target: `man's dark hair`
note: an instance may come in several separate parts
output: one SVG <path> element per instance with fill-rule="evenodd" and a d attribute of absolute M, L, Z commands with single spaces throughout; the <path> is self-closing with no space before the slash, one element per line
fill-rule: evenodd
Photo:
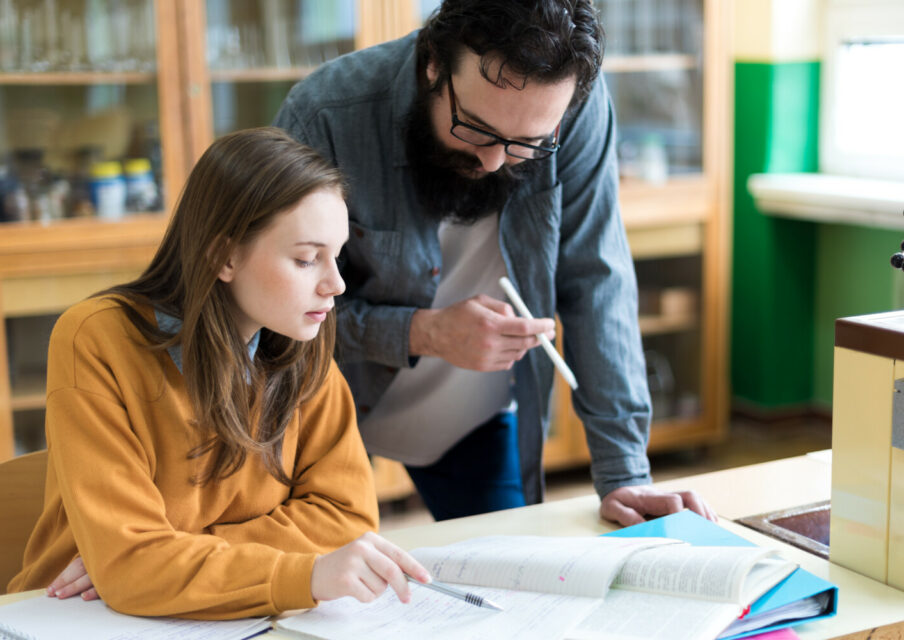
<path fill-rule="evenodd" d="M 435 64 L 439 73 L 435 89 L 439 88 L 456 69 L 465 46 L 480 57 L 480 72 L 487 80 L 501 87 L 507 86 L 514 76 L 522 81 L 518 88 L 530 80 L 552 83 L 571 77 L 577 79 L 572 104 L 578 104 L 585 98 L 600 70 L 604 47 L 604 33 L 592 0 L 445 0 L 429 19 L 419 34 L 417 43 L 419 67 L 423 69 L 429 60 Z"/>

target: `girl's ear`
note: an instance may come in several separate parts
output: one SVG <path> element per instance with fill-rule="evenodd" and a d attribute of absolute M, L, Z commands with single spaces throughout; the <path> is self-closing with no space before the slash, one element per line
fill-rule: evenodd
<path fill-rule="evenodd" d="M 223 282 L 228 283 L 232 281 L 235 275 L 234 257 L 231 254 L 225 263 L 224 263 L 219 272 L 218 279 Z"/>
<path fill-rule="evenodd" d="M 224 282 L 229 283 L 234 279 L 238 262 L 238 247 L 234 247 L 232 242 L 228 238 L 222 237 L 215 242 L 208 251 L 208 259 L 214 262 L 218 262 L 222 255 L 226 253 L 226 259 L 219 271 L 218 275 L 218 279 Z"/>

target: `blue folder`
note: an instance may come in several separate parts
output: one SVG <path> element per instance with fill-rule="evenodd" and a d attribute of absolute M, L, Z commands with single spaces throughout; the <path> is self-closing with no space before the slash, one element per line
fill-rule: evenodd
<path fill-rule="evenodd" d="M 751 542 L 690 511 L 687 510 L 614 531 L 603 535 L 617 537 L 664 537 L 681 540 L 698 546 L 757 546 Z M 802 623 L 834 616 L 837 610 L 838 590 L 837 586 L 802 569 L 798 568 L 782 581 L 752 604 L 748 616 L 762 613 L 784 605 L 824 593 L 829 593 L 829 601 L 823 613 L 809 618 L 783 621 L 772 625 L 722 639 L 733 640 Z"/>

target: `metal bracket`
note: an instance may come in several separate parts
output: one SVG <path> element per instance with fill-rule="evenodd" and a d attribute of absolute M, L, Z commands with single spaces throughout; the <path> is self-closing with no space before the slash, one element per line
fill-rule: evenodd
<path fill-rule="evenodd" d="M 894 385 L 893 410 L 892 435 L 892 446 L 896 448 L 904 450 L 904 378 L 895 380 Z"/>

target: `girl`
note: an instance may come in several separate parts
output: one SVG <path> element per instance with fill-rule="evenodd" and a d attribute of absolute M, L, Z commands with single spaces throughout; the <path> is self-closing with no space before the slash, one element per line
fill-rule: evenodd
<path fill-rule="evenodd" d="M 10 592 L 44 587 L 78 556 L 87 573 L 69 587 L 77 593 L 91 586 L 112 608 L 128 614 L 216 618 L 270 615 L 346 595 L 369 602 L 390 584 L 404 602 L 410 597 L 404 573 L 428 582 L 428 572 L 405 552 L 375 535 L 377 511 L 370 467 L 358 433 L 351 396 L 332 358 L 335 328 L 333 299 L 345 290 L 335 260 L 349 233 L 341 175 L 316 154 L 275 128 L 237 132 L 213 143 L 193 169 L 161 245 L 147 270 L 135 281 L 110 289 L 67 310 L 54 328 L 49 350 L 46 423 L 49 460 L 44 509 L 28 544 L 22 572 L 11 581 Z"/>

